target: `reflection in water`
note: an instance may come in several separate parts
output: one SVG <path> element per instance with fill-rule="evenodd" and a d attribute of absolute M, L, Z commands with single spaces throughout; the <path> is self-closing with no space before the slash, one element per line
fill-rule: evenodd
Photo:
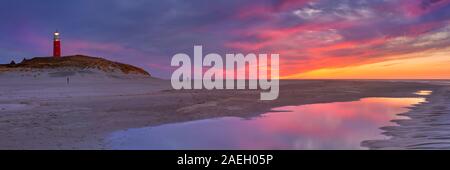
<path fill-rule="evenodd" d="M 150 127 L 126 130 L 113 133 L 108 139 L 108 146 L 113 149 L 365 149 L 360 146 L 361 141 L 372 139 L 387 139 L 381 133 L 380 127 L 394 124 L 389 121 L 401 118 L 395 114 L 408 111 L 405 107 L 422 102 L 424 98 L 365 98 L 358 101 L 290 106 L 275 108 L 273 112 L 267 113 L 255 118 L 249 119 L 230 117 L 204 120 Z"/>
<path fill-rule="evenodd" d="M 429 90 L 421 90 L 413 94 L 422 95 L 429 95 L 433 92 Z"/>

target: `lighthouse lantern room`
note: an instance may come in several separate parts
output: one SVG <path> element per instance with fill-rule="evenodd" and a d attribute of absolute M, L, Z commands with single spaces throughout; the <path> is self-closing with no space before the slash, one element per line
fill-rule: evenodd
<path fill-rule="evenodd" d="M 60 57 L 61 57 L 61 47 L 60 36 L 59 38 L 60 34 L 57 30 L 56 32 L 54 32 L 53 48 L 53 56 L 57 58 Z"/>

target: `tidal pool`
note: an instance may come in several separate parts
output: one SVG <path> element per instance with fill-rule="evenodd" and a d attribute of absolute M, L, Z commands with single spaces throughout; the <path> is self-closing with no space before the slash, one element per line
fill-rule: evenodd
<path fill-rule="evenodd" d="M 413 94 L 422 95 L 429 95 L 433 92 L 430 90 L 421 90 L 419 91 Z"/>
<path fill-rule="evenodd" d="M 253 118 L 247 119 L 235 117 L 227 117 L 163 125 L 159 126 L 130 129 L 112 133 L 107 139 L 107 146 L 111 149 L 149 149 L 154 150 L 165 149 L 290 149 L 367 149 L 361 146 L 361 142 L 365 140 L 382 139 L 387 139 L 379 128 L 384 126 L 395 125 L 389 120 L 406 118 L 396 115 L 408 111 L 406 107 L 423 102 L 425 98 L 364 98 L 359 101 L 326 103 L 279 107 L 272 111 Z"/>

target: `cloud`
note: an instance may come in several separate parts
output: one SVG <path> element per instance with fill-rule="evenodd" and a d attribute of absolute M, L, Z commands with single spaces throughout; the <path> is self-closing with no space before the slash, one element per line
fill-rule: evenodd
<path fill-rule="evenodd" d="M 51 32 L 58 28 L 62 33 L 63 46 L 66 53 L 85 53 L 89 55 L 102 56 L 127 63 L 142 66 L 154 75 L 167 78 L 172 73 L 164 65 L 170 65 L 170 59 L 174 54 L 182 52 L 192 54 L 193 45 L 203 45 L 205 52 L 216 52 L 222 54 L 233 52 L 276 53 L 281 53 L 281 74 L 293 74 L 320 68 L 339 67 L 386 60 L 390 60 L 391 56 L 417 52 L 423 50 L 443 48 L 449 45 L 448 29 L 450 0 L 388 0 L 341 0 L 268 0 L 248 1 L 226 0 L 198 0 L 194 1 L 176 0 L 153 1 L 141 0 L 126 1 L 122 0 L 99 0 L 95 1 L 83 0 L 66 2 L 50 0 L 44 2 L 19 0 L 5 2 L 0 2 L 0 16 L 3 22 L 0 32 L 1 62 L 9 62 L 11 56 L 27 57 L 49 55 L 51 51 Z"/>
<path fill-rule="evenodd" d="M 421 6 L 423 9 L 427 9 L 428 8 L 436 3 L 444 2 L 446 0 L 422 0 L 421 5 Z"/>
<path fill-rule="evenodd" d="M 300 9 L 293 11 L 293 14 L 303 19 L 311 19 L 320 14 L 321 13 L 323 12 L 320 10 L 307 7 L 306 8 Z"/>
<path fill-rule="evenodd" d="M 443 44 L 448 45 L 450 42 L 450 25 L 447 25 L 447 26 L 438 30 L 438 31 L 427 33 L 416 38 L 415 42 L 413 42 L 412 46 L 417 47 L 425 47 L 423 46 L 435 47 L 441 44 Z"/>

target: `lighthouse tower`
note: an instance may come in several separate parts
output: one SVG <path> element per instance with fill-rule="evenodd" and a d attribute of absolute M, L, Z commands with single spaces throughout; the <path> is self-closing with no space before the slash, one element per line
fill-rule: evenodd
<path fill-rule="evenodd" d="M 54 33 L 53 48 L 53 56 L 56 58 L 61 57 L 61 44 L 59 36 L 61 34 L 57 31 L 55 32 Z"/>

